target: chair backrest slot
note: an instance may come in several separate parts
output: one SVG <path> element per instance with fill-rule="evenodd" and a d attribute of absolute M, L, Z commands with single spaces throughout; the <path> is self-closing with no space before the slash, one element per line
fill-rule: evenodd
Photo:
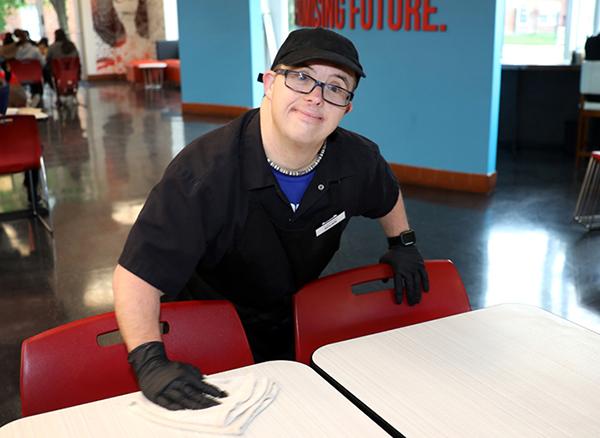
<path fill-rule="evenodd" d="M 389 281 L 386 283 L 382 280 L 372 280 L 358 283 L 351 286 L 352 293 L 358 295 L 371 293 L 378 292 L 386 290 L 391 290 L 393 287 L 393 283 Z"/>

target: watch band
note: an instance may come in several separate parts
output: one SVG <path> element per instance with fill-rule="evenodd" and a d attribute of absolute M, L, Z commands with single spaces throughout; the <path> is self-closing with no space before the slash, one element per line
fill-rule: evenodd
<path fill-rule="evenodd" d="M 387 238 L 389 247 L 396 246 L 402 246 L 406 247 L 408 246 L 412 246 L 416 244 L 416 234 L 411 228 L 402 232 L 397 236 Z"/>

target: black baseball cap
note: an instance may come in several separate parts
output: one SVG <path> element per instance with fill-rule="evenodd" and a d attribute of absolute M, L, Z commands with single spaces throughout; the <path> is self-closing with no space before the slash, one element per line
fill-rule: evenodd
<path fill-rule="evenodd" d="M 291 66 L 297 66 L 305 63 L 309 61 L 320 60 L 327 61 L 335 65 L 339 65 L 348 69 L 355 73 L 357 81 L 362 77 L 367 77 L 360 63 L 358 53 L 353 43 L 347 38 L 333 31 L 322 28 L 301 28 L 290 33 L 278 51 L 271 67 L 272 70 L 278 65 L 283 64 Z M 260 80 L 262 75 L 258 75 Z"/>

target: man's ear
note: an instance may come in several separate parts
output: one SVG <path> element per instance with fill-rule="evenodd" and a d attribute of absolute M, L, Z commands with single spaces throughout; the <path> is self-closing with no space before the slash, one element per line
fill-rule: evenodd
<path fill-rule="evenodd" d="M 268 97 L 269 99 L 271 98 L 273 85 L 276 78 L 276 75 L 274 71 L 268 70 L 263 75 L 263 79 L 264 95 Z"/>
<path fill-rule="evenodd" d="M 345 108 L 345 114 L 349 114 L 352 111 L 353 107 L 352 103 L 349 103 Z"/>

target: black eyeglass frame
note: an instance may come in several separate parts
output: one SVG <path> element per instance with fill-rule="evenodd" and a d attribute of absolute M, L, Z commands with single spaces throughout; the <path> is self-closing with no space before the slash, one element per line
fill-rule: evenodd
<path fill-rule="evenodd" d="M 321 95 L 323 100 L 335 106 L 342 107 L 347 107 L 351 102 L 354 96 L 354 93 L 340 86 L 323 82 L 316 79 L 304 72 L 300 71 L 285 69 L 274 70 L 276 74 L 284 75 L 284 78 L 287 79 L 288 74 L 292 73 L 300 75 L 301 74 L 309 78 L 315 82 L 313 86 L 310 90 L 305 92 L 297 90 L 293 88 L 287 84 L 287 80 L 284 82 L 287 88 L 291 89 L 293 91 L 303 94 L 310 94 L 317 86 L 321 88 Z M 348 93 L 349 97 L 346 104 L 339 104 L 332 102 L 325 98 L 324 87 L 326 86 L 333 86 L 347 93 Z"/>

